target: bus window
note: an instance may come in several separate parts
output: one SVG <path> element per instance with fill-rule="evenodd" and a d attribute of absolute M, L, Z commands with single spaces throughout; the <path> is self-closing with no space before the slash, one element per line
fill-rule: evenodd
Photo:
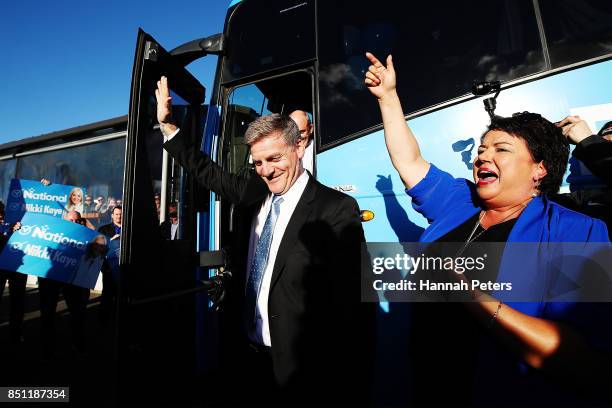
<path fill-rule="evenodd" d="M 248 172 L 249 164 L 248 162 L 249 152 L 248 146 L 244 143 L 243 137 L 249 124 L 258 117 L 267 114 L 271 113 L 267 108 L 267 99 L 254 83 L 236 89 L 230 94 L 228 104 L 227 112 L 228 118 L 225 129 L 224 148 L 227 152 L 226 161 L 226 167 L 231 173 L 240 174 Z"/>
<path fill-rule="evenodd" d="M 11 179 L 15 177 L 16 165 L 16 159 L 9 159 L 0 161 L 0 200 L 5 201 L 8 196 L 10 183 Z"/>
<path fill-rule="evenodd" d="M 231 15 L 227 32 L 228 53 L 223 75 L 224 81 L 232 81 L 243 77 L 305 61 L 315 59 L 315 46 L 314 1 L 294 0 L 268 0 L 264 1 L 247 1 L 239 4 L 235 12 Z"/>
<path fill-rule="evenodd" d="M 164 163 L 163 144 L 164 140 L 156 120 L 156 98 L 150 95 L 148 109 L 150 120 L 150 126 L 144 139 L 145 147 L 149 161 L 150 180 L 153 193 L 152 201 L 154 201 L 160 223 L 164 223 L 161 227 L 161 233 L 168 239 L 183 239 L 185 222 L 181 222 L 183 203 L 182 199 L 185 174 L 179 164 L 170 158 L 166 163 L 168 176 L 166 186 L 162 184 L 162 174 Z M 191 134 L 191 128 L 194 124 L 192 106 L 171 89 L 173 119 L 184 134 Z M 170 228 L 169 223 L 178 223 L 178 228 L 172 235 L 168 235 L 175 230 Z M 165 207 L 162 215 L 162 206 Z"/>
<path fill-rule="evenodd" d="M 551 59 L 552 67 L 558 67 L 611 53 L 612 47 L 612 2 L 596 0 L 540 0 L 540 4 L 546 37 Z"/>
<path fill-rule="evenodd" d="M 380 123 L 380 112 L 363 84 L 364 73 L 369 64 L 363 56 L 367 50 L 381 57 L 392 53 L 399 78 L 398 89 L 405 113 L 417 111 L 469 93 L 474 80 L 510 80 L 543 70 L 545 65 L 532 1 L 501 1 L 480 0 L 468 2 L 413 2 L 406 13 L 395 7 L 375 7 L 365 10 L 353 6 L 351 1 L 323 1 L 318 3 L 319 53 L 319 76 L 320 126 L 321 144 L 325 147 Z"/>
<path fill-rule="evenodd" d="M 17 168 L 14 176 L 21 179 L 38 180 L 44 177 L 56 183 L 86 187 L 87 191 L 84 199 L 84 217 L 88 218 L 95 227 L 111 222 L 111 215 L 109 209 L 121 203 L 122 197 L 125 150 L 125 139 L 121 138 L 87 145 L 23 156 L 17 159 Z M 87 203 L 87 196 L 91 197 L 91 202 Z"/>
<path fill-rule="evenodd" d="M 243 140 L 245 132 L 249 124 L 258 117 L 273 113 L 290 114 L 293 110 L 300 109 L 312 113 L 312 82 L 311 75 L 306 72 L 298 72 L 238 87 L 231 91 L 228 97 L 226 122 L 224 136 L 224 158 L 225 168 L 231 172 L 240 174 L 252 170 L 249 161 L 249 149 Z"/>

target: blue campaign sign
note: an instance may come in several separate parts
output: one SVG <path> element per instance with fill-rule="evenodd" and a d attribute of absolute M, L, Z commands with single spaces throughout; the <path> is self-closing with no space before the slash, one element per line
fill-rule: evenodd
<path fill-rule="evenodd" d="M 78 224 L 46 215 L 27 212 L 21 221 L 21 229 L 12 234 L 5 247 L 0 254 L 0 269 L 12 271 L 44 277 L 88 288 L 93 288 L 96 282 L 108 248 L 106 237 L 95 231 Z"/>
<path fill-rule="evenodd" d="M 69 211 L 75 210 L 83 213 L 83 203 L 84 189 L 80 187 L 58 184 L 52 184 L 48 186 L 43 185 L 40 181 L 36 181 L 19 179 L 12 179 L 7 200 L 5 217 L 8 222 L 12 223 L 20 220 L 26 212 L 40 213 L 59 218 Z"/>

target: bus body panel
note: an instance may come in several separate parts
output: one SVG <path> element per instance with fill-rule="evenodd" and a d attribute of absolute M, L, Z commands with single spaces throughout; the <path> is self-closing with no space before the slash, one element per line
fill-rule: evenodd
<path fill-rule="evenodd" d="M 428 227 L 427 221 L 412 209 L 411 202 L 389 158 L 384 141 L 383 131 L 379 130 L 365 136 L 326 151 L 317 155 L 317 177 L 323 184 L 337 188 L 348 193 L 357 199 L 362 210 L 366 209 L 375 212 L 375 219 L 363 224 L 367 240 L 375 242 L 390 242 L 417 239 L 416 229 Z M 597 132 L 604 123 L 612 119 L 612 60 L 573 70 L 530 82 L 502 91 L 498 99 L 497 115 L 508 116 L 515 112 L 528 111 L 537 113 L 554 122 L 562 120 L 565 116 L 578 114 L 589 123 L 593 132 Z M 483 107 L 482 99 L 474 99 L 409 120 L 410 126 L 417 138 L 424 158 L 431 163 L 455 176 L 473 180 L 470 164 L 475 159 L 480 137 L 486 129 L 489 119 Z M 567 192 L 571 185 L 588 187 L 596 181 L 583 165 L 570 163 L 560 191 Z M 408 229 L 407 233 L 398 237 L 397 229 Z M 462 157 L 462 153 L 469 151 L 469 161 Z M 391 226 L 395 222 L 403 222 L 400 228 Z M 389 206 L 391 212 L 385 209 L 385 201 Z M 399 201 L 399 207 L 393 204 Z"/>

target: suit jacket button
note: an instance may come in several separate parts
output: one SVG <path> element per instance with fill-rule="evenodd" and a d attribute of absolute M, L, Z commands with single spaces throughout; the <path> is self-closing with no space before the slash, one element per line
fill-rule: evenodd
<path fill-rule="evenodd" d="M 270 319 L 276 319 L 280 316 L 278 315 L 272 315 L 271 314 Z"/>

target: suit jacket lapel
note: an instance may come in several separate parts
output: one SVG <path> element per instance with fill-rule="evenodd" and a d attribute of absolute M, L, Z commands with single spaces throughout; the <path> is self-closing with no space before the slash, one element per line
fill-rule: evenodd
<path fill-rule="evenodd" d="M 299 236 L 300 231 L 305 223 L 312 209 L 310 203 L 314 200 L 317 186 L 313 178 L 309 173 L 309 179 L 305 189 L 293 213 L 283 236 L 276 256 L 270 287 L 271 292 L 275 284 L 278 280 L 282 272 L 287 259 Z"/>

